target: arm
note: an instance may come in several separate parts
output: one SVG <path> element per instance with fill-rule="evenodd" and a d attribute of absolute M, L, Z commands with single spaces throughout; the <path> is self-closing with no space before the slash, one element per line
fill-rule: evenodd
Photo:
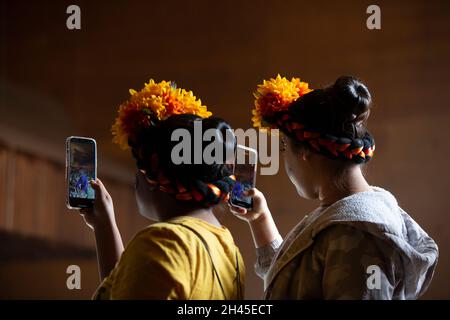
<path fill-rule="evenodd" d="M 250 228 L 257 253 L 257 260 L 255 266 L 255 270 L 258 275 L 263 278 L 269 267 L 273 257 L 277 251 L 283 240 L 279 233 L 271 214 L 264 196 L 260 191 L 255 188 L 246 192 L 247 195 L 253 198 L 253 207 L 250 211 L 239 207 L 235 207 L 230 205 L 230 209 L 235 216 L 247 222 Z"/>
<path fill-rule="evenodd" d="M 101 227 L 97 227 L 95 230 L 95 239 L 96 243 L 97 257 L 99 268 L 100 279 L 102 280 L 109 275 L 111 271 L 115 266 L 121 255 L 124 250 L 124 248 L 121 236 L 116 224 L 115 221 L 107 224 Z"/>
<path fill-rule="evenodd" d="M 122 239 L 116 223 L 112 199 L 102 182 L 98 179 L 90 181 L 92 187 L 96 193 L 96 199 L 93 209 L 82 209 L 81 212 L 85 220 L 86 224 L 94 230 L 96 243 L 97 255 L 100 277 L 101 280 L 108 276 L 111 271 L 115 266 L 121 255 L 124 250 Z"/>

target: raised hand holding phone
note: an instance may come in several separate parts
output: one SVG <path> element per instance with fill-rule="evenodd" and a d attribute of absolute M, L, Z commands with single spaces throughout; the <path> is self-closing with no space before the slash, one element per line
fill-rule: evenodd
<path fill-rule="evenodd" d="M 257 188 L 253 188 L 248 190 L 244 191 L 244 196 L 250 198 L 252 201 L 252 208 L 244 208 L 239 206 L 235 206 L 229 202 L 230 209 L 233 214 L 240 219 L 249 222 L 253 222 L 261 218 L 266 215 L 271 215 L 265 198 L 263 194 Z"/>
<path fill-rule="evenodd" d="M 264 246 L 278 238 L 281 238 L 266 201 L 264 195 L 258 189 L 254 188 L 245 192 L 247 196 L 252 198 L 253 202 L 253 209 L 247 209 L 235 206 L 229 203 L 230 211 L 238 218 L 245 221 L 249 224 L 254 242 L 256 248 Z"/>
<path fill-rule="evenodd" d="M 252 234 L 256 247 L 264 246 L 277 238 L 281 238 L 272 217 L 265 198 L 262 192 L 255 188 L 256 177 L 257 151 L 254 149 L 237 145 L 234 166 L 234 174 L 236 178 L 236 183 L 231 193 L 229 203 L 230 210 L 236 217 L 249 223 Z M 243 156 L 246 161 L 242 161 L 238 156 Z"/>
<path fill-rule="evenodd" d="M 95 235 L 100 276 L 100 279 L 104 279 L 112 270 L 120 257 L 124 249 L 123 242 L 118 228 L 116 223 L 112 199 L 102 182 L 97 177 L 97 151 L 95 139 L 73 136 L 66 139 L 66 167 L 67 197 L 66 204 L 69 209 L 81 209 L 80 212 L 88 226 L 95 231 Z"/>
<path fill-rule="evenodd" d="M 93 208 L 82 208 L 80 211 L 87 225 L 94 230 L 99 228 L 108 226 L 115 225 L 115 218 L 113 202 L 111 197 L 100 179 L 90 180 L 91 187 L 95 190 L 96 194 L 95 204 Z"/>

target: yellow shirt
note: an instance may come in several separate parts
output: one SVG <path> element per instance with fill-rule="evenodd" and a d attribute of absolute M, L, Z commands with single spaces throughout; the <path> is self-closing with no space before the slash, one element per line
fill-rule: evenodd
<path fill-rule="evenodd" d="M 243 289 L 245 281 L 245 268 L 242 257 L 228 229 L 224 227 L 217 227 L 203 220 L 191 217 L 184 216 L 165 222 L 156 223 L 138 232 L 126 247 L 119 261 L 108 277 L 104 280 L 94 295 L 94 299 L 237 299 L 243 296 Z M 218 278 L 214 273 L 210 257 L 201 239 L 192 230 L 180 225 L 180 223 L 197 231 L 207 243 L 216 269 L 223 287 L 223 292 L 220 286 Z M 242 287 L 242 294 L 238 293 L 236 265 L 236 253 L 238 258 L 240 282 Z"/>

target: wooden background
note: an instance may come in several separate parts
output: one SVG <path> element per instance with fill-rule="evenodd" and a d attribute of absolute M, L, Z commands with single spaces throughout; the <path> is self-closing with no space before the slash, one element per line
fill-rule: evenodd
<path fill-rule="evenodd" d="M 440 259 L 435 278 L 425 298 L 450 298 L 450 213 L 449 125 L 450 77 L 449 73 L 450 3 L 446 1 L 377 1 L 382 13 L 382 30 L 371 31 L 366 28 L 366 9 L 371 1 L 205 1 L 77 1 L 82 13 L 82 30 L 67 31 L 65 11 L 70 1 L 0 1 L 0 231 L 0 298 L 89 298 L 98 283 L 92 232 L 86 228 L 78 215 L 64 208 L 64 142 L 66 136 L 75 134 L 95 137 L 99 148 L 99 176 L 103 178 L 113 197 L 121 230 L 126 241 L 140 228 L 149 223 L 137 215 L 132 187 L 133 163 L 130 156 L 111 143 L 110 128 L 118 106 L 128 95 L 128 88 L 140 88 L 149 78 L 175 80 L 180 87 L 192 89 L 214 113 L 225 118 L 236 128 L 249 128 L 252 92 L 259 82 L 278 73 L 288 76 L 300 76 L 314 88 L 331 83 L 341 74 L 351 74 L 363 78 L 374 96 L 374 106 L 369 125 L 377 141 L 377 152 L 367 171 L 369 182 L 394 192 L 401 205 L 437 242 L 440 248 Z M 317 204 L 298 197 L 281 167 L 278 176 L 258 176 L 257 185 L 265 193 L 283 235 Z M 219 208 L 219 216 L 235 235 L 247 262 L 247 298 L 260 298 L 263 285 L 253 273 L 254 249 L 247 226 Z M 82 290 L 68 291 L 65 285 L 66 269 L 72 263 L 82 267 Z"/>

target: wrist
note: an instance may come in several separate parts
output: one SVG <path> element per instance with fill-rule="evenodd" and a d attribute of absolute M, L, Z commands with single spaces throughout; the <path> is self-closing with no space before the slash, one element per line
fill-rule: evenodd
<path fill-rule="evenodd" d="M 277 239 L 281 238 L 277 228 L 270 212 L 267 210 L 256 219 L 252 221 L 249 221 L 249 225 L 251 230 L 255 246 L 257 248 L 263 247 Z"/>
<path fill-rule="evenodd" d="M 265 223 L 271 218 L 271 214 L 269 210 L 268 210 L 260 213 L 255 219 L 251 220 L 248 221 L 249 225 L 251 226 L 260 225 Z"/>

